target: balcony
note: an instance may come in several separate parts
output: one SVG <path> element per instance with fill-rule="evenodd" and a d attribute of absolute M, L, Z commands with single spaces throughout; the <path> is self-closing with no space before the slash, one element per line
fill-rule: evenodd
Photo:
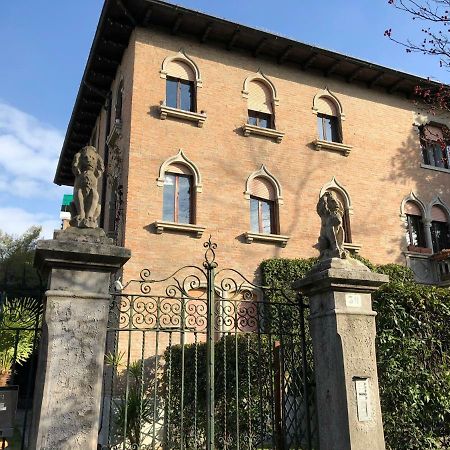
<path fill-rule="evenodd" d="M 433 255 L 425 252 L 409 251 L 405 252 L 405 254 L 407 265 L 413 272 L 417 283 L 429 284 L 444 287 L 450 286 L 450 250 L 447 249 Z"/>

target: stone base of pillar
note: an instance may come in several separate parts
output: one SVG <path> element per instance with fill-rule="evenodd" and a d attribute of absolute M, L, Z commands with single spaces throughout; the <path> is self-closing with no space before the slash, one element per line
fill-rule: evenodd
<path fill-rule="evenodd" d="M 387 276 L 373 273 L 362 263 L 351 258 L 345 259 L 335 258 L 319 262 L 304 278 L 295 283 L 294 287 L 310 298 L 310 320 L 314 354 L 320 450 L 385 450 L 378 384 L 375 348 L 375 313 L 372 309 L 371 293 L 388 280 Z"/>
<path fill-rule="evenodd" d="M 93 230 L 70 228 L 55 234 L 55 239 L 39 241 L 36 250 L 35 265 L 49 274 L 49 289 L 46 293 L 43 328 L 35 392 L 33 423 L 29 449 L 67 450 L 78 449 L 95 450 L 97 446 L 104 354 L 110 297 L 109 292 L 110 275 L 120 269 L 131 255 L 129 250 L 113 245 L 100 229 Z"/>

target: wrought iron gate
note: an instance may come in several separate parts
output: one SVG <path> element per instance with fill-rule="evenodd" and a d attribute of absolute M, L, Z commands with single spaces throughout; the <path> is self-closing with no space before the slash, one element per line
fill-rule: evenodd
<path fill-rule="evenodd" d="M 277 288 L 255 285 L 234 269 L 219 269 L 215 261 L 216 244 L 209 241 L 204 244 L 206 251 L 203 266 L 185 266 L 164 280 L 152 280 L 149 269 L 142 270 L 139 280 L 133 280 L 119 293 L 113 294 L 108 332 L 99 445 L 100 449 L 317 449 L 311 348 L 306 318 L 307 306 L 303 299 Z M 128 293 L 137 282 L 139 294 Z"/>

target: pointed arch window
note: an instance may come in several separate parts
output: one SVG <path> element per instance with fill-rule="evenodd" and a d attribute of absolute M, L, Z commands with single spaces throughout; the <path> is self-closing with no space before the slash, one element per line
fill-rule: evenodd
<path fill-rule="evenodd" d="M 116 95 L 115 110 L 115 123 L 117 124 L 121 124 L 122 122 L 123 97 L 124 89 L 124 84 L 123 80 L 121 80 L 118 87 Z"/>
<path fill-rule="evenodd" d="M 263 82 L 259 80 L 252 80 L 248 85 L 248 124 L 264 128 L 275 128 L 273 101 L 271 92 L 268 86 Z"/>
<path fill-rule="evenodd" d="M 317 100 L 316 108 L 317 106 L 317 121 L 318 137 L 320 140 L 333 142 L 342 143 L 342 137 L 340 120 L 337 106 L 334 101 L 330 98 L 323 96 Z"/>
<path fill-rule="evenodd" d="M 418 204 L 412 201 L 407 201 L 404 206 L 404 210 L 406 217 L 406 222 L 407 228 L 406 233 L 406 237 L 408 245 L 408 249 L 415 247 L 426 248 L 426 243 L 424 227 L 422 218 L 422 211 Z"/>
<path fill-rule="evenodd" d="M 449 224 L 448 215 L 446 211 L 442 207 L 437 205 L 433 205 L 431 209 L 431 232 L 433 251 L 435 254 L 445 249 L 449 249 L 450 247 Z"/>
<path fill-rule="evenodd" d="M 163 198 L 163 220 L 176 223 L 190 224 L 195 223 L 194 210 L 193 177 L 188 167 L 181 164 L 172 164 L 167 169 L 164 175 Z"/>
<path fill-rule="evenodd" d="M 172 60 L 167 65 L 166 69 L 167 73 L 166 78 L 166 105 L 170 107 L 186 111 L 196 112 L 196 107 L 195 74 L 191 67 L 185 62 L 178 60 Z"/>
<path fill-rule="evenodd" d="M 255 177 L 250 184 L 250 219 L 251 231 L 255 233 L 272 234 L 279 234 L 277 206 L 276 201 L 275 191 L 270 181 L 261 177 Z"/>

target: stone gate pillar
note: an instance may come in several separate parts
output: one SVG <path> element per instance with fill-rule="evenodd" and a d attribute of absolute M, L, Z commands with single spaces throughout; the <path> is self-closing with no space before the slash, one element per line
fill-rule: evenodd
<path fill-rule="evenodd" d="M 375 313 L 372 309 L 371 293 L 388 280 L 388 276 L 374 273 L 359 261 L 348 257 L 347 259 L 335 258 L 323 259 L 302 279 L 296 282 L 294 288 L 308 296 L 310 304 L 310 323 L 314 357 L 320 450 L 384 450 L 385 446 L 379 395 L 375 348 Z"/>
<path fill-rule="evenodd" d="M 110 297 L 109 292 L 110 274 L 119 270 L 131 255 L 129 250 L 113 245 L 101 229 L 72 228 L 55 233 L 55 239 L 39 241 L 36 250 L 35 265 L 49 274 L 49 284 L 46 294 L 42 336 L 34 401 L 33 424 L 30 439 L 30 450 L 71 450 L 75 449 L 92 450 L 97 449 L 104 355 Z"/>

